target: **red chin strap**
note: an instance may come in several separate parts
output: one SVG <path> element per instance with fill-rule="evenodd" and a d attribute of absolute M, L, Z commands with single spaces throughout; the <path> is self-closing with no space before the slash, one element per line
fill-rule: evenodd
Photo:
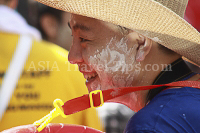
<path fill-rule="evenodd" d="M 94 91 L 89 94 L 84 95 L 80 97 L 70 100 L 64 103 L 59 99 L 54 100 L 54 104 L 53 102 L 55 108 L 47 115 L 45 116 L 41 119 L 33 123 L 34 125 L 39 126 L 37 129 L 38 131 L 42 131 L 52 119 L 60 115 L 65 118 L 69 115 L 86 109 L 92 107 L 98 107 L 102 105 L 105 102 L 114 98 L 116 98 L 127 94 L 133 92 L 143 90 L 148 90 L 163 86 L 170 87 L 186 87 L 199 88 L 200 90 L 200 85 L 198 81 L 179 81 L 177 82 L 173 82 L 168 84 L 154 85 L 147 86 L 129 87 L 124 87 L 112 89 L 104 90 L 105 91 L 98 90 Z M 61 105 L 64 111 L 64 113 L 62 110 L 60 106 L 58 105 Z"/>
<path fill-rule="evenodd" d="M 96 94 L 92 92 L 89 94 L 84 95 L 80 97 L 70 100 L 64 103 L 63 107 L 64 113 L 65 115 L 69 115 L 86 109 L 92 107 L 98 107 L 100 106 L 105 102 L 111 99 L 122 96 L 129 93 L 142 90 L 148 90 L 153 89 L 159 87 L 165 86 L 170 87 L 186 87 L 199 88 L 200 90 L 200 83 L 197 81 L 179 81 L 177 82 L 173 82 L 168 84 L 156 85 L 145 86 L 131 87 L 124 87 L 112 89 L 105 90 L 101 92 L 101 91 Z M 101 95 L 102 92 L 102 97 Z"/>

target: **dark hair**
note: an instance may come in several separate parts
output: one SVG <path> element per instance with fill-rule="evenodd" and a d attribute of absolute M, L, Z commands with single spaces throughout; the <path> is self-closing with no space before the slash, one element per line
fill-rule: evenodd
<path fill-rule="evenodd" d="M 39 29 L 42 35 L 42 38 L 46 40 L 47 38 L 47 36 L 42 27 L 40 23 L 40 19 L 45 15 L 47 14 L 51 15 L 56 19 L 58 23 L 61 23 L 62 19 L 62 13 L 63 11 L 53 8 L 52 8 L 48 6 L 43 5 L 39 5 L 39 7 L 38 20 L 37 25 L 38 31 Z"/>
<path fill-rule="evenodd" d="M 116 26 L 120 29 L 119 30 L 122 34 L 123 35 L 127 35 L 130 29 L 129 29 L 125 27 L 123 27 L 119 25 Z"/>

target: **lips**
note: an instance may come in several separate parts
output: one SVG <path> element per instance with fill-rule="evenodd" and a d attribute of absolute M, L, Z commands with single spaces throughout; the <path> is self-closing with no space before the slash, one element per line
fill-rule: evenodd
<path fill-rule="evenodd" d="M 84 77 L 87 81 L 88 82 L 95 78 L 98 74 L 96 72 L 94 73 L 83 73 L 84 75 Z"/>
<path fill-rule="evenodd" d="M 98 79 L 98 75 L 96 71 L 92 68 L 89 66 L 88 65 L 86 70 L 85 65 L 81 64 L 80 66 L 79 64 L 79 70 L 82 74 L 83 72 L 84 77 L 86 80 L 86 85 L 88 89 L 89 93 L 91 91 L 93 91 L 95 81 L 99 80 Z"/>
<path fill-rule="evenodd" d="M 85 79 L 89 81 L 90 80 L 93 78 L 94 78 L 99 74 L 95 73 L 97 72 L 93 70 L 95 69 L 93 69 L 89 66 L 87 64 L 85 69 L 85 64 L 79 64 L 79 70 L 82 74 L 83 73 Z"/>
<path fill-rule="evenodd" d="M 82 72 L 84 76 L 84 77 L 86 80 L 86 85 L 88 89 L 89 93 L 90 92 L 96 89 L 98 87 L 94 87 L 95 83 L 98 79 L 98 74 L 95 72 L 90 73 L 84 72 Z"/>

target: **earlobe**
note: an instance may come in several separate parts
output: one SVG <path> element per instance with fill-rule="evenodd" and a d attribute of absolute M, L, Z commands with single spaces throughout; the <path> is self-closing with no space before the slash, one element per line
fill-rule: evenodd
<path fill-rule="evenodd" d="M 136 56 L 136 61 L 140 62 L 144 60 L 146 56 L 147 54 L 148 56 L 148 52 L 149 53 L 152 46 L 152 40 L 148 38 L 145 37 L 143 43 L 142 41 L 138 42 L 139 45 Z"/>

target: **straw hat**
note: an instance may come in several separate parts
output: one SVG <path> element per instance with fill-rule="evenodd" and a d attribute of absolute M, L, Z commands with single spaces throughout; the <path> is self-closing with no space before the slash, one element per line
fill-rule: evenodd
<path fill-rule="evenodd" d="M 199 65 L 200 65 L 200 33 L 193 27 L 183 19 L 184 14 L 188 1 L 189 0 L 36 0 L 39 2 L 52 7 L 75 14 L 81 15 L 94 18 L 105 21 L 131 29 L 147 37 L 184 56 Z"/>

